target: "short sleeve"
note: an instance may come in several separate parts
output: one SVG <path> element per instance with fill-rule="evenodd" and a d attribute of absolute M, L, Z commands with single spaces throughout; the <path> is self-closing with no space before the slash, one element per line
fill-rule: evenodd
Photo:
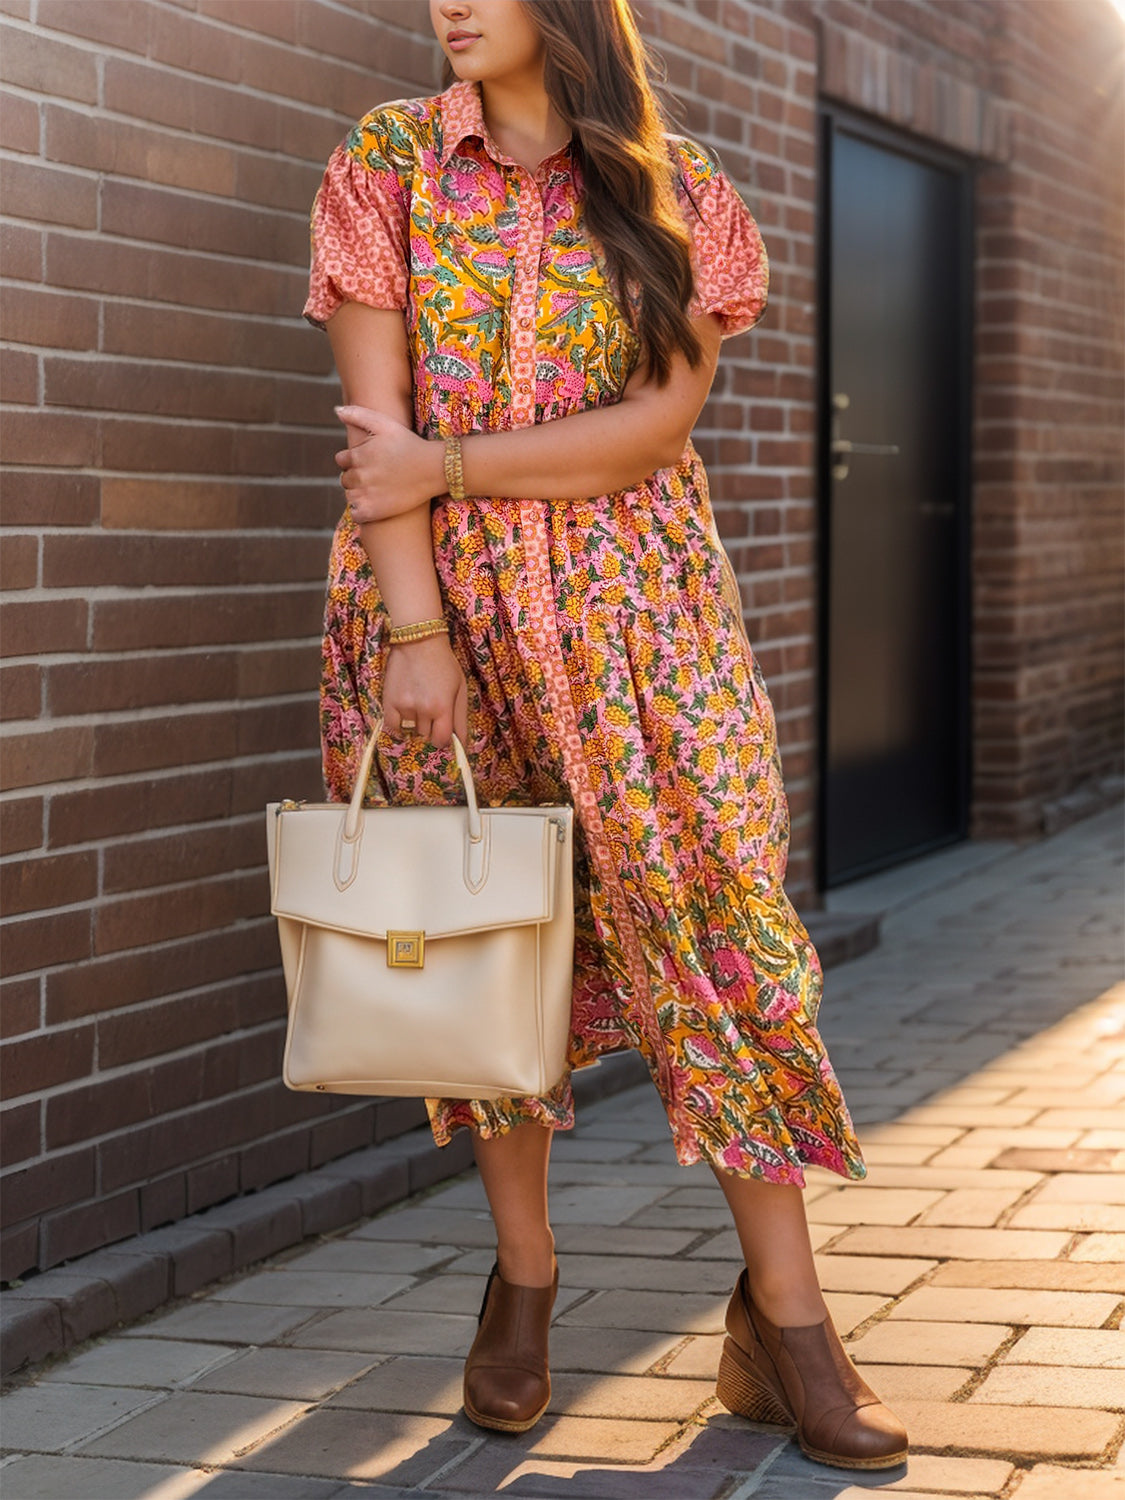
<path fill-rule="evenodd" d="M 769 263 L 766 248 L 754 217 L 727 176 L 711 155 L 694 141 L 680 137 L 681 199 L 692 238 L 692 258 L 697 290 L 687 309 L 689 317 L 713 312 L 720 318 L 724 339 L 749 330 L 761 319 L 768 301 Z"/>
<path fill-rule="evenodd" d="M 409 179 L 414 165 L 411 138 L 384 108 L 365 117 L 331 155 L 315 197 L 310 218 L 311 258 L 309 292 L 302 316 L 321 329 L 344 301 L 355 301 L 379 308 L 402 310 L 407 306 L 409 247 Z"/>

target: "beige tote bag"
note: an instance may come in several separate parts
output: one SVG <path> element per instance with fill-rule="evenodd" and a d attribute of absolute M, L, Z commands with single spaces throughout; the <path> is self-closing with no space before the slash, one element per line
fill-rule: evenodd
<path fill-rule="evenodd" d="M 289 1010 L 282 1080 L 293 1090 L 359 1094 L 493 1099 L 544 1095 L 566 1071 L 573 978 L 573 807 L 566 805 L 480 807 L 465 747 L 454 734 L 453 746 L 468 805 L 390 805 L 363 806 L 382 722 L 377 723 L 366 744 L 350 804 L 282 801 L 266 807 L 272 914 L 277 918 Z"/>

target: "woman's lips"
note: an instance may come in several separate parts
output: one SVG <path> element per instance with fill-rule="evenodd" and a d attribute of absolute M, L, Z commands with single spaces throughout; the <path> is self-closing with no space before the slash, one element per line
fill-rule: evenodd
<path fill-rule="evenodd" d="M 452 36 L 447 39 L 450 48 L 458 51 L 463 50 L 480 38 L 477 34 L 469 35 Z"/>

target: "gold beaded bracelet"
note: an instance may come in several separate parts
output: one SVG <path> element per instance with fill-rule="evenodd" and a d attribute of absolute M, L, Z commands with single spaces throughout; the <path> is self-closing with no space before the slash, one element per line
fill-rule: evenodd
<path fill-rule="evenodd" d="M 461 440 L 460 434 L 455 434 L 445 439 L 444 472 L 449 496 L 456 501 L 463 501 L 465 497 L 462 461 Z"/>
<path fill-rule="evenodd" d="M 416 641 L 447 632 L 448 623 L 445 616 L 391 628 L 389 635 L 389 644 L 402 644 Z"/>

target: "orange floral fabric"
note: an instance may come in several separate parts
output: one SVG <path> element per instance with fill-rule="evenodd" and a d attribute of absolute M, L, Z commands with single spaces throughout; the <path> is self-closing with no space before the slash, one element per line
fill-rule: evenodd
<path fill-rule="evenodd" d="M 713 529 L 706 471 L 690 441 L 679 461 L 626 490 L 579 501 L 439 496 L 431 510 L 435 562 L 470 694 L 469 753 L 481 799 L 496 805 L 564 801 L 576 807 L 576 943 L 570 1069 L 627 1047 L 641 1051 L 663 1099 L 679 1161 L 707 1160 L 736 1174 L 804 1185 L 803 1164 L 816 1163 L 852 1179 L 867 1175 L 859 1142 L 816 1024 L 824 979 L 816 950 L 784 890 L 789 824 L 772 703 L 737 609 L 723 589 L 725 558 Z M 403 311 L 413 360 L 416 431 L 429 437 L 522 427 L 619 401 L 640 351 L 595 239 L 584 227 L 582 165 L 572 141 L 529 171 L 497 148 L 484 121 L 479 84 L 460 80 L 438 95 L 394 101 L 363 118 L 330 158 L 312 213 L 312 270 L 305 317 L 322 327 L 346 299 Z M 334 535 L 325 621 L 320 715 L 328 796 L 345 801 L 380 700 L 389 621 L 364 551 L 346 514 Z M 691 313 L 715 312 L 727 337 L 752 329 L 767 307 L 769 260 L 754 218 L 715 159 L 694 140 L 673 136 L 679 199 L 691 240 L 696 284 Z M 570 1073 L 544 1099 L 426 1101 L 436 1141 L 464 1126 L 492 1136 L 528 1119 L 564 1129 L 574 1121 Z M 392 801 L 462 801 L 453 756 L 417 740 L 384 737 L 379 751 Z"/>

